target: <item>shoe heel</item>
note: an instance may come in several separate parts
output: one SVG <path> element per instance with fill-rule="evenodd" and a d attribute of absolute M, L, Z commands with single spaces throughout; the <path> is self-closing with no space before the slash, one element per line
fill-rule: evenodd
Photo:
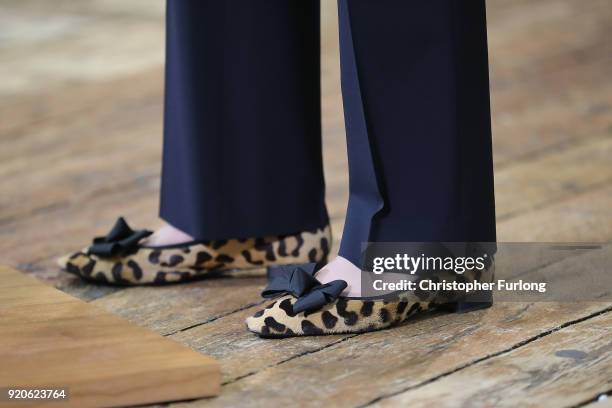
<path fill-rule="evenodd" d="M 462 299 L 452 304 L 452 308 L 455 313 L 467 313 L 473 311 L 489 308 L 493 305 L 493 296 L 492 291 L 481 291 L 466 296 Z"/>

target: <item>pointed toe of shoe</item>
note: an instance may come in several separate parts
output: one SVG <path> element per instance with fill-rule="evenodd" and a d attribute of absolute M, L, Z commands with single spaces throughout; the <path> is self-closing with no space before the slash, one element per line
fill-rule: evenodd
<path fill-rule="evenodd" d="M 272 333 L 270 329 L 266 323 L 266 309 L 262 309 L 257 312 L 252 316 L 248 317 L 245 321 L 246 326 L 249 331 L 258 335 L 262 337 L 272 337 Z"/>
<path fill-rule="evenodd" d="M 261 322 L 259 322 L 257 318 L 253 316 L 246 318 L 245 322 L 247 329 L 248 330 L 256 334 L 261 334 L 261 329 L 262 327 Z"/>
<path fill-rule="evenodd" d="M 69 273 L 83 278 L 87 278 L 91 276 L 93 271 L 93 268 L 96 263 L 96 261 L 87 254 L 81 251 L 80 251 L 73 254 L 64 256 L 57 259 L 58 265 L 65 271 Z"/>
<path fill-rule="evenodd" d="M 286 311 L 294 301 L 290 296 L 286 296 L 277 300 L 265 308 L 258 311 L 245 321 L 248 330 L 262 337 L 267 338 L 292 337 L 302 333 L 298 330 L 301 318 L 297 315 L 291 314 Z"/>
<path fill-rule="evenodd" d="M 68 263 L 70 259 L 71 255 L 65 255 L 56 259 L 56 262 L 59 267 L 64 270 L 66 270 Z"/>
<path fill-rule="evenodd" d="M 69 270 L 72 265 L 78 264 L 84 260 L 90 261 L 90 257 L 87 253 L 87 247 L 79 251 L 70 253 L 60 257 L 56 259 L 57 265 L 62 269 L 70 272 Z"/>

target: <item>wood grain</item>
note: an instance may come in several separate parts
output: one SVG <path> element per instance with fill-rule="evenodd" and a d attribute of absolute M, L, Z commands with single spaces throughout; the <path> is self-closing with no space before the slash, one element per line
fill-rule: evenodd
<path fill-rule="evenodd" d="M 311 347 L 313 339 L 300 339 L 276 341 L 248 338 L 247 334 L 229 333 L 226 346 L 216 340 L 216 356 L 224 367 L 232 367 L 236 376 L 245 375 L 237 360 L 244 355 L 236 346 L 243 344 L 256 361 L 249 362 L 249 371 L 253 371 L 255 363 L 261 366 L 253 374 L 225 385 L 220 396 L 213 400 L 193 402 L 188 405 L 207 407 L 212 406 L 257 406 L 263 401 L 272 406 L 289 406 L 297 401 L 300 406 L 326 406 L 349 407 L 360 406 L 376 400 L 379 396 L 401 391 L 408 387 L 418 386 L 428 380 L 468 366 L 479 360 L 518 347 L 523 343 L 545 335 L 561 326 L 611 308 L 610 303 L 576 305 L 567 303 L 501 303 L 488 310 L 461 315 L 445 314 L 431 314 L 394 329 L 364 334 L 331 343 L 316 352 L 306 352 L 301 355 L 290 355 L 292 344 L 302 342 Z M 197 334 L 192 336 L 205 348 L 208 341 L 220 335 L 209 325 L 192 329 Z M 600 374 L 594 382 L 603 382 Z M 236 319 L 235 314 L 224 319 Z M 289 351 L 283 348 L 289 342 Z M 224 354 L 223 349 L 229 350 L 230 354 Z M 228 325 L 234 327 L 237 323 Z"/>
<path fill-rule="evenodd" d="M 92 303 L 124 318 L 162 334 L 167 335 L 215 320 L 225 315 L 263 303 L 259 295 L 265 286 L 265 279 L 260 276 L 266 271 L 259 271 L 260 277 L 254 277 L 247 275 L 237 276 L 228 272 L 228 277 L 220 277 L 187 284 L 158 287 L 141 287 L 124 290 L 96 299 Z"/>
<path fill-rule="evenodd" d="M 515 407 L 571 406 L 577 405 L 593 396 L 604 393 L 612 389 L 612 311 L 556 332 L 516 349 L 469 367 L 421 387 L 400 394 L 382 401 L 373 407 L 394 407 L 398 406 L 425 407 L 434 406 L 441 407 L 474 406 Z"/>
<path fill-rule="evenodd" d="M 17 271 L 0 266 L 0 325 L 2 332 L 0 339 L 0 358 L 2 365 L 0 385 L 18 388 L 67 388 L 69 397 L 62 405 L 68 407 L 88 407 L 117 406 L 215 396 L 219 391 L 219 366 L 217 362 L 182 345 L 110 314 L 101 309 L 65 294 Z M 37 406 L 37 403 L 20 403 L 15 406 Z"/>

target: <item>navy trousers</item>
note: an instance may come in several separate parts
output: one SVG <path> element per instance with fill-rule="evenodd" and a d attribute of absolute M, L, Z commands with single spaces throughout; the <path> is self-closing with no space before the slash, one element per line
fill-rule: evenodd
<path fill-rule="evenodd" d="M 313 0 L 184 0 L 167 2 L 167 43 L 164 146 L 160 214 L 166 221 L 200 239 L 222 239 L 287 234 L 327 225 L 321 150 L 320 96 L 319 3 Z M 362 242 L 495 242 L 495 226 L 485 2 L 481 0 L 339 0 L 341 70 L 348 152 L 350 195 L 340 254 L 358 265 Z"/>

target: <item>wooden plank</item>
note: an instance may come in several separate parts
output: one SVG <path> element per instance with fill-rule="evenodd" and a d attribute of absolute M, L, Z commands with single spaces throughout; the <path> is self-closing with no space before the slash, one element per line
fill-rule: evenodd
<path fill-rule="evenodd" d="M 216 327 L 212 324 L 196 327 L 189 338 L 190 346 L 204 350 L 211 341 L 211 349 L 224 367 L 226 383 L 218 399 L 184 404 L 191 406 L 258 406 L 262 401 L 271 406 L 287 406 L 297 403 L 301 406 L 328 406 L 351 407 L 369 403 L 382 395 L 392 394 L 469 365 L 482 358 L 506 351 L 551 332 L 559 327 L 612 308 L 612 303 L 567 304 L 563 303 L 504 303 L 487 310 L 460 315 L 448 314 L 430 314 L 394 329 L 334 339 L 327 345 L 321 343 L 319 351 L 305 350 L 295 353 L 295 346 L 302 344 L 312 348 L 312 339 L 265 340 L 255 338 L 252 334 L 232 331 L 240 326 L 242 316 L 232 315 L 222 318 L 227 321 Z M 244 368 L 240 366 L 239 359 L 243 359 L 246 352 L 258 356 Z M 231 330 L 222 341 L 224 333 L 218 329 L 223 324 Z M 176 336 L 187 336 L 186 332 Z"/>
<path fill-rule="evenodd" d="M 10 98 L 0 98 L 0 115 L 7 119 L 0 122 L 0 140 L 12 139 L 19 135 L 30 135 L 29 129 L 37 129 L 53 122 L 57 126 L 48 126 L 53 129 L 64 124 L 76 121 L 83 117 L 96 117 L 113 109 L 113 104 L 121 110 L 152 101 L 160 105 L 162 96 L 163 68 L 158 66 L 153 68 L 118 78 L 98 82 L 74 83 L 66 84 L 59 90 L 42 89 L 35 95 L 16 95 Z"/>
<path fill-rule="evenodd" d="M 275 341 L 267 341 L 259 338 L 246 330 L 245 319 L 264 306 L 255 306 L 227 315 L 203 325 L 170 335 L 172 339 L 217 359 L 223 366 L 222 383 L 228 384 L 283 363 L 310 353 L 315 353 L 351 337 L 350 335 L 339 335 L 289 338 Z M 237 389 L 223 388 L 230 394 L 234 393 Z M 271 406 L 275 405 L 273 400 L 270 400 Z"/>
<path fill-rule="evenodd" d="M 562 200 L 555 204 L 502 221 L 497 224 L 498 241 L 503 242 L 607 242 L 612 239 L 612 214 L 609 209 L 612 202 L 612 185 L 608 185 L 580 195 Z"/>
<path fill-rule="evenodd" d="M 495 153 L 496 164 L 510 164 L 517 158 L 579 138 L 591 135 L 590 129 L 600 132 L 608 129 L 611 98 L 608 70 L 612 53 L 610 42 L 605 40 L 610 36 L 612 13 L 607 0 L 586 3 L 578 0 L 552 1 L 533 3 L 495 1 L 488 5 L 488 10 Z"/>
<path fill-rule="evenodd" d="M 161 118 L 161 105 L 148 105 L 139 110 L 123 106 L 132 112 L 127 121 L 124 114 L 116 112 L 100 113 L 100 117 L 88 116 L 65 124 L 47 123 L 36 129 L 29 129 L 29 135 L 15 138 L 22 141 L 20 147 L 18 142 L 6 142 L 9 149 L 3 150 L 9 156 L 3 162 L 1 187 L 7 193 L 0 201 L 3 223 L 16 220 L 39 209 L 51 208 L 92 197 L 112 188 L 123 187 L 130 182 L 157 179 L 160 170 L 161 144 L 161 122 L 147 119 L 157 114 Z M 27 188 L 22 188 L 25 180 Z M 46 187 L 53 184 L 53 189 Z"/>
<path fill-rule="evenodd" d="M 568 197 L 573 197 L 589 189 L 612 181 L 612 134 L 602 139 L 595 138 L 583 144 L 578 144 L 558 152 L 553 152 L 534 159 L 519 163 L 513 166 L 504 167 L 495 173 L 496 201 L 496 207 L 498 220 L 507 218 L 551 203 L 555 203 Z"/>
<path fill-rule="evenodd" d="M 86 296 L 87 289 L 76 277 L 60 271 L 56 263 L 56 258 L 60 255 L 82 248 L 90 243 L 93 236 L 105 234 L 118 215 L 125 215 L 134 226 L 153 228 L 158 222 L 155 217 L 157 204 L 155 193 L 157 186 L 155 186 L 151 193 L 147 194 L 140 188 L 115 191 L 110 191 L 95 200 L 98 205 L 88 204 L 92 200 L 87 200 L 75 210 L 63 210 L 59 214 L 43 212 L 25 219 L 15 226 L 0 228 L 0 250 L 3 254 L 3 261 L 24 270 L 30 271 L 46 281 L 68 290 L 74 288 Z"/>
<path fill-rule="evenodd" d="M 0 372 L 0 385 L 18 388 L 68 388 L 69 398 L 61 404 L 68 407 L 116 406 L 178 400 L 216 395 L 219 391 L 220 370 L 217 362 L 182 345 L 110 314 L 97 307 L 83 302 L 9 268 L 0 267 L 0 324 L 3 328 L 0 340 L 0 358 L 3 368 Z M 38 403 L 23 403 L 18 406 L 37 406 Z"/>
<path fill-rule="evenodd" d="M 555 150 L 592 137 L 594 135 L 609 135 L 609 113 L 612 102 L 609 95 L 612 87 L 603 79 L 600 84 L 587 87 L 582 84 L 564 88 L 567 95 L 546 94 L 547 99 L 538 103 L 529 99 L 528 95 L 521 95 L 526 99 L 517 101 L 517 107 L 507 108 L 500 106 L 504 98 L 493 90 L 493 138 L 495 168 L 512 165 L 518 160 L 532 157 L 550 150 Z M 583 70 L 579 71 L 587 76 L 589 74 Z"/>
<path fill-rule="evenodd" d="M 473 365 L 428 384 L 383 400 L 371 406 L 378 407 L 394 407 L 398 406 L 425 407 L 489 406 L 502 407 L 533 407 L 552 406 L 559 407 L 578 406 L 596 396 L 609 391 L 612 386 L 612 311 L 560 330 L 517 349 Z"/>
<path fill-rule="evenodd" d="M 53 89 L 68 82 L 93 81 L 129 74 L 163 62 L 163 1 L 150 2 L 148 8 L 141 3 L 140 8 L 149 11 L 138 13 L 136 7 L 120 7 L 119 3 L 109 7 L 92 7 L 96 2 L 64 2 L 61 7 L 48 7 L 45 2 L 35 1 L 25 5 L 13 1 L 3 4 L 3 26 L 7 28 L 3 37 L 3 51 L 0 57 L 0 74 L 12 80 L 0 83 L 0 96 L 9 97 L 14 94 L 34 93 L 42 89 Z"/>
<path fill-rule="evenodd" d="M 159 287 L 136 287 L 127 289 L 96 299 L 92 303 L 110 312 L 140 325 L 145 326 L 161 334 L 167 335 L 197 325 L 202 325 L 231 313 L 263 303 L 259 295 L 265 286 L 266 280 L 262 276 L 266 272 L 262 270 L 229 275 L 235 277 L 221 278 L 213 278 L 191 283 Z M 258 272 L 261 277 L 254 277 Z"/>

